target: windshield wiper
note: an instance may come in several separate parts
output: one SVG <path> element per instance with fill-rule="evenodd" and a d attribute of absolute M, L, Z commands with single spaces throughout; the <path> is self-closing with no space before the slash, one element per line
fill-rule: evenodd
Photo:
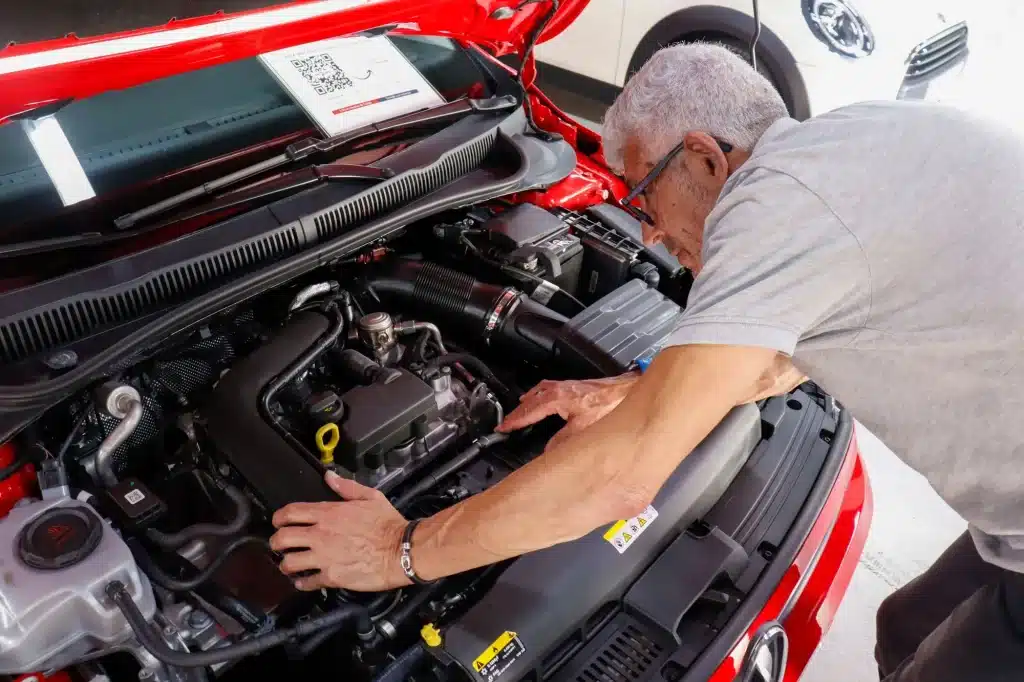
<path fill-rule="evenodd" d="M 336 151 L 362 138 L 401 129 L 433 124 L 474 112 L 495 112 L 513 108 L 519 104 L 514 96 L 506 95 L 484 99 L 463 99 L 367 125 L 345 133 L 323 139 L 308 138 L 295 143 L 286 148 L 285 152 L 266 160 L 231 173 L 118 218 L 114 222 L 117 230 L 128 230 L 143 221 L 179 207 L 196 199 L 208 196 L 263 173 L 314 155 Z M 315 178 L 312 182 L 318 182 L 324 179 L 339 179 L 343 176 Z M 277 190 L 273 193 L 295 188 L 291 185 Z M 322 170 L 332 164 L 318 167 Z M 237 205 L 237 201 L 228 205 Z"/>

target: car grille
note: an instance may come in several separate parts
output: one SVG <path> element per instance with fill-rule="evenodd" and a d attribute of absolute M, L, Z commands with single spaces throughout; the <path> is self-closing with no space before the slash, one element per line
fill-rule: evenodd
<path fill-rule="evenodd" d="M 906 82 L 912 82 L 925 80 L 957 61 L 967 52 L 968 34 L 968 28 L 965 21 L 952 26 L 918 45 L 911 52 L 907 61 Z"/>

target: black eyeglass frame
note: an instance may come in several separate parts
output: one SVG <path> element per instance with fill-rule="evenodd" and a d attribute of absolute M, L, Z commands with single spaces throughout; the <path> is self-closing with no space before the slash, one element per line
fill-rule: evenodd
<path fill-rule="evenodd" d="M 633 205 L 634 200 L 644 194 L 649 185 L 653 183 L 671 162 L 685 147 L 685 139 L 672 149 L 629 191 L 629 193 L 618 202 L 619 206 L 640 222 L 653 226 L 654 222 L 653 218 L 643 210 Z M 713 137 L 724 153 L 729 154 L 734 148 L 732 144 Z"/>

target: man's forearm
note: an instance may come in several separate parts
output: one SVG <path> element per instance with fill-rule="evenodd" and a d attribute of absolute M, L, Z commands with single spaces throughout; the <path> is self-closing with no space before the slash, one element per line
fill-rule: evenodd
<path fill-rule="evenodd" d="M 771 356 L 754 350 L 755 360 L 722 347 L 689 347 L 664 351 L 616 409 L 593 425 L 575 433 L 489 490 L 423 521 L 414 536 L 413 560 L 418 573 L 429 578 L 460 572 L 581 537 L 602 525 L 637 513 L 649 502 L 680 462 L 752 388 Z"/>

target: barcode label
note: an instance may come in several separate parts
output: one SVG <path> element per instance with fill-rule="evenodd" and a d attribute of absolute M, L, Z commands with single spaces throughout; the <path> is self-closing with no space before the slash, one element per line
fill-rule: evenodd
<path fill-rule="evenodd" d="M 307 57 L 291 59 L 291 63 L 308 84 L 313 88 L 316 93 L 322 96 L 338 92 L 353 86 L 353 82 L 337 64 L 329 54 L 317 54 Z"/>
<path fill-rule="evenodd" d="M 136 489 L 129 492 L 124 495 L 125 500 L 134 505 L 146 498 L 145 495 L 141 490 Z"/>

